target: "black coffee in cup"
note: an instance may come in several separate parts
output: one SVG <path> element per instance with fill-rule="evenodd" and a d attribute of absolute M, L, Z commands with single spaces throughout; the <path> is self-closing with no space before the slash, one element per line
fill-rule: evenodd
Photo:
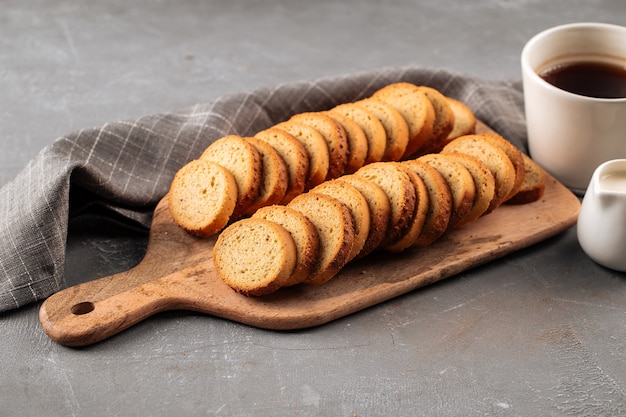
<path fill-rule="evenodd" d="M 613 99 L 626 97 L 626 70 L 623 65 L 600 61 L 582 61 L 555 65 L 542 70 L 538 75 L 551 84 L 559 88 L 572 93 L 597 98 Z"/>

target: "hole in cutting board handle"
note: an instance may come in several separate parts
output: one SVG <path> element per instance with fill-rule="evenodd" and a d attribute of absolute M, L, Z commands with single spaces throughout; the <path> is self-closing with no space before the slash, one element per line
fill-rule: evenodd
<path fill-rule="evenodd" d="M 81 302 L 71 307 L 71 313 L 75 315 L 82 315 L 87 314 L 94 310 L 95 306 L 92 302 Z"/>

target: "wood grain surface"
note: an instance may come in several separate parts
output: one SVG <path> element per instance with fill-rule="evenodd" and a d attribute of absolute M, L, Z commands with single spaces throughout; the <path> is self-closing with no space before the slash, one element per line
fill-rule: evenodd
<path fill-rule="evenodd" d="M 137 266 L 124 272 L 67 288 L 49 297 L 40 307 L 39 318 L 43 329 L 54 340 L 67 346 L 80 346 L 96 343 L 120 332 L 158 312 L 178 309 L 198 311 L 260 328 L 280 330 L 290 330 L 317 326 L 356 312 L 506 255 L 557 234 L 575 224 L 580 206 L 578 198 L 553 178 L 549 177 L 543 199 L 530 204 L 502 206 L 486 216 L 464 227 L 450 231 L 430 247 L 407 250 L 400 254 L 376 253 L 347 265 L 335 278 L 321 286 L 299 286 L 282 289 L 268 296 L 253 298 L 237 294 L 220 280 L 214 269 L 211 253 L 216 238 L 202 239 L 190 235 L 173 223 L 165 197 L 156 207 L 151 227 L 147 253 Z"/>

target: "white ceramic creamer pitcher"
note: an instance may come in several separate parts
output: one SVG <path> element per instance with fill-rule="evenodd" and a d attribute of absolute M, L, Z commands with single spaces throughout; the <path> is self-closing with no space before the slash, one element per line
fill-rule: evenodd
<path fill-rule="evenodd" d="M 579 243 L 586 254 L 597 263 L 611 269 L 622 271 L 626 271 L 626 159 L 615 159 L 606 162 L 597 167 L 593 174 L 583 200 L 578 219 L 577 232 Z"/>

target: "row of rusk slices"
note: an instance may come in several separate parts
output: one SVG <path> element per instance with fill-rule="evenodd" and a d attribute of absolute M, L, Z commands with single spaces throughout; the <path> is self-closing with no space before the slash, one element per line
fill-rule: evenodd
<path fill-rule="evenodd" d="M 234 290 L 245 295 L 262 296 L 283 287 L 299 284 L 321 285 L 331 279 L 349 262 L 377 250 L 397 252 L 414 247 L 427 247 L 452 228 L 461 227 L 491 212 L 504 203 L 524 204 L 538 200 L 544 192 L 546 176 L 544 171 L 508 141 L 496 134 L 475 134 L 476 118 L 468 106 L 429 87 L 400 82 L 381 88 L 369 98 L 339 105 L 327 111 L 300 113 L 251 137 L 228 135 L 213 142 L 200 157 L 181 167 L 172 181 L 168 198 L 170 212 L 175 222 L 190 233 L 204 237 L 219 234 L 213 250 L 215 268 L 221 279 Z"/>

